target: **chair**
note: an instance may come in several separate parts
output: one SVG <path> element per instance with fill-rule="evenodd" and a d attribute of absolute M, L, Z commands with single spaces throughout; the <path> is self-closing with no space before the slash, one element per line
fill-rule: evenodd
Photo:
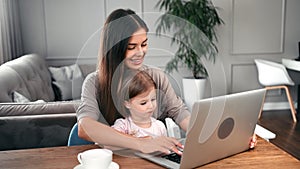
<path fill-rule="evenodd" d="M 266 90 L 283 89 L 286 91 L 287 98 L 289 102 L 290 107 L 293 120 L 295 122 L 297 121 L 296 116 L 296 112 L 293 101 L 291 95 L 287 86 L 291 86 L 295 85 L 294 83 L 287 72 L 286 67 L 281 64 L 265 60 L 259 59 L 255 59 L 255 63 L 257 67 L 258 73 L 258 77 L 259 83 L 264 86 L 265 86 Z M 259 119 L 261 115 L 261 113 L 260 112 Z"/>
<path fill-rule="evenodd" d="M 78 125 L 79 124 L 75 123 L 71 130 L 71 131 L 68 138 L 68 146 L 82 145 L 93 144 L 94 144 L 94 143 L 80 138 L 78 135 Z"/>

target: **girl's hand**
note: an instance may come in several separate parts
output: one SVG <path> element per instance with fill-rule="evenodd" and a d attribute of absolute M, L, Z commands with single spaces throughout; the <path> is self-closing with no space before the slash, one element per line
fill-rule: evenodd
<path fill-rule="evenodd" d="M 178 155 L 182 155 L 182 152 L 178 149 L 183 149 L 183 145 L 176 139 L 171 137 L 159 136 L 161 137 L 154 137 L 156 138 L 151 137 L 147 137 L 139 138 L 139 150 L 144 153 L 153 153 L 158 152 L 166 154 L 171 154 L 169 153 L 174 152 L 178 154 Z"/>

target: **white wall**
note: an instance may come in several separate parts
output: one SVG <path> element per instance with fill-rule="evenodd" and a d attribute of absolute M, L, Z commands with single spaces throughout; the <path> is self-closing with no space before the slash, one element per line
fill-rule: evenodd
<path fill-rule="evenodd" d="M 214 0 L 215 5 L 221 7 L 220 13 L 226 24 L 220 28 L 219 49 L 219 54 L 223 61 L 227 77 L 227 91 L 232 92 L 237 92 L 261 87 L 258 82 L 257 77 L 257 71 L 253 60 L 256 58 L 260 58 L 274 61 L 281 62 L 281 58 L 296 58 L 298 55 L 298 49 L 297 45 L 300 40 L 300 22 L 298 22 L 296 18 L 300 16 L 300 11 L 296 8 L 300 7 L 300 0 L 245 0 L 241 1 L 237 0 Z M 274 91 L 268 93 L 267 101 L 286 101 L 286 98 L 283 92 Z M 292 88 L 292 94 L 296 100 L 296 88 Z"/>
<path fill-rule="evenodd" d="M 155 21 L 159 15 L 154 7 L 158 0 L 72 0 L 28 0 L 24 1 L 20 0 L 20 9 L 22 24 L 23 42 L 26 53 L 35 52 L 40 54 L 46 58 L 51 65 L 58 65 L 69 64 L 77 61 L 81 62 L 94 63 L 97 57 L 99 42 L 99 29 L 101 29 L 107 15 L 113 10 L 120 7 L 133 9 L 145 20 L 150 28 L 149 35 L 149 51 L 146 59 L 146 63 L 163 68 L 172 55 L 176 50 L 176 46 L 170 46 L 170 38 L 166 37 L 155 37 Z M 212 80 L 217 86 L 214 90 L 214 95 L 236 92 L 262 87 L 258 84 L 257 75 L 257 71 L 253 61 L 256 57 L 280 62 L 282 57 L 291 58 L 295 58 L 299 55 L 297 45 L 300 40 L 300 24 L 299 20 L 300 12 L 300 0 L 213 0 L 214 4 L 220 8 L 219 13 L 226 24 L 218 28 L 219 40 L 218 44 L 220 61 L 210 71 L 214 76 Z M 181 72 L 174 72 L 175 79 L 181 87 L 180 77 L 191 74 L 186 69 L 180 68 Z M 285 100 L 281 92 L 275 92 L 267 98 L 271 100 Z M 296 92 L 294 87 L 292 91 L 295 99 Z"/>

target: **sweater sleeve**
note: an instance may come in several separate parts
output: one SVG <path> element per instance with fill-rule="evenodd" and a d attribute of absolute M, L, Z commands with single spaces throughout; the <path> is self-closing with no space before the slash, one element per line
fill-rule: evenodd
<path fill-rule="evenodd" d="M 158 110 L 159 110 L 158 114 L 158 118 L 163 119 L 167 117 L 171 118 L 178 124 L 183 120 L 190 115 L 190 113 L 186 106 L 183 102 L 181 98 L 177 96 L 172 86 L 169 81 L 168 76 L 161 70 L 157 68 L 147 68 L 148 71 L 151 76 L 156 83 L 158 90 Z"/>
<path fill-rule="evenodd" d="M 91 73 L 86 77 L 82 87 L 81 100 L 81 102 L 76 112 L 77 118 L 77 120 L 79 120 L 84 117 L 89 117 L 95 120 L 105 124 L 108 124 L 101 113 L 99 109 L 96 95 L 97 93 L 96 91 L 97 87 L 96 83 L 97 79 L 97 74 L 98 73 L 94 72 L 92 73 Z"/>

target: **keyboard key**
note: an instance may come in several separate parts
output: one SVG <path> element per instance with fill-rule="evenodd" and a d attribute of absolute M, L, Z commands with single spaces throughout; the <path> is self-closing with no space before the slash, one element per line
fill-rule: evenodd
<path fill-rule="evenodd" d="M 180 163 L 181 159 L 181 156 L 175 153 L 172 153 L 167 155 L 161 156 L 164 158 L 172 161 L 178 163 Z"/>

